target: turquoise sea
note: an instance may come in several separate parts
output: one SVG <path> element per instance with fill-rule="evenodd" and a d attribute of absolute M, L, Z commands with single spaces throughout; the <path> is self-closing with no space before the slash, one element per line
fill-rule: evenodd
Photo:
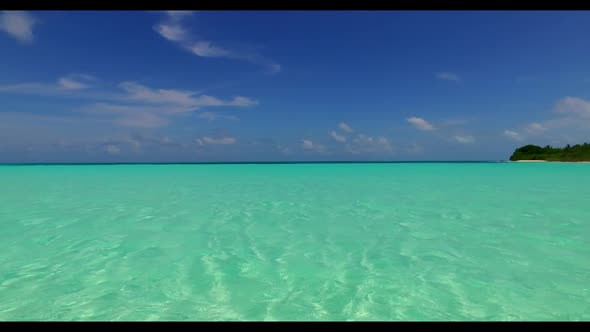
<path fill-rule="evenodd" d="M 0 166 L 0 320 L 466 320 L 590 320 L 590 164 L 560 163 L 394 163 L 380 164 L 127 165 Z"/>

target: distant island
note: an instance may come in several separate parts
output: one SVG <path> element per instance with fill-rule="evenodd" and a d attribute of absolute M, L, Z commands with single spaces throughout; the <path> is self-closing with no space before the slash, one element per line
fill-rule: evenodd
<path fill-rule="evenodd" d="M 556 148 L 549 145 L 542 147 L 535 145 L 526 145 L 516 149 L 509 159 L 511 161 L 554 161 L 573 162 L 590 161 L 590 144 L 585 143 L 581 145 L 577 144 L 571 147 L 569 144 L 562 148 Z"/>

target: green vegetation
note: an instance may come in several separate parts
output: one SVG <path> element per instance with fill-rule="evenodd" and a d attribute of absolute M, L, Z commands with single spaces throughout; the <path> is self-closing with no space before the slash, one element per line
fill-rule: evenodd
<path fill-rule="evenodd" d="M 568 145 L 563 148 L 555 148 L 548 145 L 544 147 L 533 145 L 527 145 L 516 149 L 510 158 L 511 161 L 524 160 L 535 160 L 558 161 L 590 161 L 590 144 L 586 143 L 581 145 L 579 144 L 572 146 Z"/>

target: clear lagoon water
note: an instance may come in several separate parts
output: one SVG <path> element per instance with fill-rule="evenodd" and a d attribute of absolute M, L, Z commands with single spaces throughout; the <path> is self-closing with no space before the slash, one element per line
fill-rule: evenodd
<path fill-rule="evenodd" d="M 167 165 L 0 166 L 0 320 L 475 320 L 590 320 L 590 164 L 550 163 L 394 163 L 390 164 Z"/>

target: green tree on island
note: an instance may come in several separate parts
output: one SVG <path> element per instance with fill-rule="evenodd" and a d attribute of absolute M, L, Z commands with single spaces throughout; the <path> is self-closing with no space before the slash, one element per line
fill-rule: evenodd
<path fill-rule="evenodd" d="M 526 145 L 516 149 L 510 158 L 511 161 L 526 160 L 535 160 L 558 161 L 590 161 L 590 144 L 586 143 L 581 145 L 577 144 L 571 147 L 568 143 L 564 148 L 555 148 L 549 145 L 542 147 L 535 145 Z"/>

